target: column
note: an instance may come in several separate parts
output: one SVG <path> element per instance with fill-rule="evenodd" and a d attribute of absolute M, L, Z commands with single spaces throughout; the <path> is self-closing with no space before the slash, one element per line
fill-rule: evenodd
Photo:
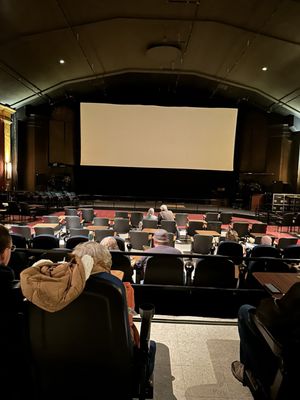
<path fill-rule="evenodd" d="M 15 110 L 6 105 L 0 104 L 0 190 L 10 191 L 12 187 L 13 175 L 12 157 L 11 140 L 11 129 L 12 117 L 15 112 Z"/>

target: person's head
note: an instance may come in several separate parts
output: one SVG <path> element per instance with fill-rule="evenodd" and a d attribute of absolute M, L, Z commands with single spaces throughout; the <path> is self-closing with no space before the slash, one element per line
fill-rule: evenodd
<path fill-rule="evenodd" d="M 1 264 L 6 266 L 9 262 L 11 256 L 11 252 L 15 249 L 15 246 L 13 246 L 11 237 L 7 228 L 4 226 L 0 224 L 0 264 Z"/>
<path fill-rule="evenodd" d="M 238 233 L 234 230 L 233 229 L 229 229 L 226 233 L 226 238 L 227 240 L 236 241 L 238 242 L 239 238 Z"/>
<path fill-rule="evenodd" d="M 154 208 L 149 208 L 147 214 L 149 216 L 155 215 L 154 214 Z"/>
<path fill-rule="evenodd" d="M 261 244 L 264 245 L 272 245 L 272 238 L 270 236 L 266 235 L 265 235 L 261 237 Z"/>
<path fill-rule="evenodd" d="M 89 255 L 93 258 L 94 264 L 92 271 L 92 273 L 101 272 L 106 272 L 110 273 L 112 262 L 111 254 L 108 249 L 99 243 L 95 241 L 89 241 L 80 243 L 72 250 L 72 255 L 76 257 L 81 258 L 85 255 Z"/>
<path fill-rule="evenodd" d="M 168 209 L 166 205 L 161 205 L 160 208 L 161 211 L 168 211 Z"/>
<path fill-rule="evenodd" d="M 114 237 L 110 236 L 106 236 L 108 237 L 104 237 L 101 241 L 100 244 L 104 246 L 109 250 L 119 250 L 119 247 L 117 241 Z"/>
<path fill-rule="evenodd" d="M 169 241 L 167 231 L 163 229 L 159 229 L 154 232 L 153 239 L 154 246 L 165 245 L 169 245 Z"/>

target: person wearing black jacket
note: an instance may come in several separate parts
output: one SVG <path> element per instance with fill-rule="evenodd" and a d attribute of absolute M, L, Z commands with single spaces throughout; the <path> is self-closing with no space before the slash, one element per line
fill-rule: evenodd
<path fill-rule="evenodd" d="M 15 250 L 15 246 L 12 244 L 12 240 L 8 230 L 5 226 L 0 224 L 0 364 L 1 392 L 6 392 L 8 400 L 20 400 L 24 395 L 26 386 L 24 382 L 30 383 L 26 379 L 26 368 L 24 364 L 24 350 L 23 341 L 24 337 L 23 332 L 22 317 L 23 297 L 20 290 L 13 288 L 16 284 L 14 272 L 8 265 L 11 256 L 11 252 Z"/>
<path fill-rule="evenodd" d="M 240 361 L 234 361 L 231 365 L 231 369 L 234 377 L 245 385 L 245 369 L 251 372 L 256 380 L 258 380 L 263 387 L 270 387 L 274 379 L 278 366 L 274 355 L 266 341 L 258 329 L 253 319 L 253 313 L 271 334 L 286 350 L 291 349 L 294 354 L 299 354 L 300 328 L 300 282 L 297 282 L 279 299 L 271 297 L 266 298 L 261 301 L 257 308 L 247 304 L 242 305 L 238 312 L 238 328 L 240 339 Z M 295 367 L 295 372 L 299 372 L 298 361 Z"/>

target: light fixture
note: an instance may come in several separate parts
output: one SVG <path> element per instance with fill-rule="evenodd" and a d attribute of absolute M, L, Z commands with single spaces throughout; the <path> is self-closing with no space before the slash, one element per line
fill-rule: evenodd
<path fill-rule="evenodd" d="M 60 59 L 59 62 L 60 64 L 64 64 L 65 62 L 65 60 L 64 59 Z"/>
<path fill-rule="evenodd" d="M 268 69 L 265 65 L 263 68 L 262 66 L 262 71 L 267 71 Z"/>
<path fill-rule="evenodd" d="M 148 46 L 146 50 L 146 54 L 150 59 L 164 63 L 169 62 L 175 61 L 181 57 L 182 55 L 182 50 L 178 44 L 168 43 L 156 43 Z"/>
<path fill-rule="evenodd" d="M 10 180 L 12 177 L 12 163 L 10 162 L 6 162 L 5 165 L 5 175 L 7 180 Z"/>

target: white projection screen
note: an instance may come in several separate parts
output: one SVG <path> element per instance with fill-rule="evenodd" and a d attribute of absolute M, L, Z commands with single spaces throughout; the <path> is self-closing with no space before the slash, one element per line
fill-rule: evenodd
<path fill-rule="evenodd" d="M 234 150 L 237 118 L 237 109 L 223 108 L 164 107 L 160 106 L 130 105 L 124 105 L 89 103 L 81 103 L 80 107 L 81 129 L 81 165 L 88 166 L 131 167 L 186 169 L 199 170 L 233 171 Z"/>

